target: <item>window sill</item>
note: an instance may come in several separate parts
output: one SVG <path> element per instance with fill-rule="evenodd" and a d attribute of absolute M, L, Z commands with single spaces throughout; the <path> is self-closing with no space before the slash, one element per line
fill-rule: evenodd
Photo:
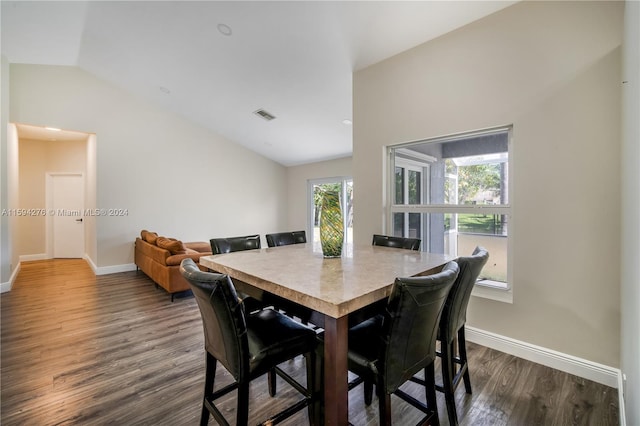
<path fill-rule="evenodd" d="M 511 289 L 507 287 L 505 283 L 497 282 L 489 280 L 481 280 L 477 282 L 472 291 L 472 296 L 493 300 L 505 303 L 513 303 L 513 293 Z"/>

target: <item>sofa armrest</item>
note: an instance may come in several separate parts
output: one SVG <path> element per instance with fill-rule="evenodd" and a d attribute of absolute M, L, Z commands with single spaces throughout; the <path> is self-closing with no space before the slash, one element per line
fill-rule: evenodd
<path fill-rule="evenodd" d="M 211 252 L 207 253 L 196 253 L 172 255 L 166 258 L 166 266 L 176 266 L 180 265 L 181 261 L 184 259 L 189 258 L 193 260 L 198 264 L 200 257 L 211 254 Z"/>
<path fill-rule="evenodd" d="M 186 248 L 194 250 L 201 253 L 212 254 L 211 247 L 210 243 L 206 242 L 188 242 L 183 244 Z"/>

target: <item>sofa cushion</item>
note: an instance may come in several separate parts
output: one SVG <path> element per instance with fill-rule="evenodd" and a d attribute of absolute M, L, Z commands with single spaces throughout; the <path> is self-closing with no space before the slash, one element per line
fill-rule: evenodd
<path fill-rule="evenodd" d="M 158 237 L 156 243 L 158 247 L 168 250 L 173 255 L 182 254 L 186 254 L 186 249 L 181 241 L 173 238 Z"/>
<path fill-rule="evenodd" d="M 155 245 L 158 237 L 158 234 L 155 232 L 151 232 L 146 230 L 142 230 L 144 231 L 141 231 L 141 239 L 142 239 L 147 242 Z"/>

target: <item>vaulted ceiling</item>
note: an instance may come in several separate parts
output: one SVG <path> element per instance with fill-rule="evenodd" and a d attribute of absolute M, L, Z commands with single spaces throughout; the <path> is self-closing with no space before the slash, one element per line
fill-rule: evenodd
<path fill-rule="evenodd" d="M 344 122 L 352 118 L 352 73 L 511 5 L 515 1 L 255 1 L 68 1 L 2 1 L 2 52 L 11 63 L 21 63 L 75 66 L 176 113 L 258 153 L 287 166 L 351 155 L 352 127 Z M 254 113 L 262 109 L 277 118 L 269 121 Z"/>

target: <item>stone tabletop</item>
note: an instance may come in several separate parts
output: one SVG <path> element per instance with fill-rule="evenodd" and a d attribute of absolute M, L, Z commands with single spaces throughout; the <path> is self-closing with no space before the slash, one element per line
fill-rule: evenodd
<path fill-rule="evenodd" d="M 369 245 L 345 247 L 342 257 L 325 259 L 322 255 L 321 250 L 310 243 L 276 247 L 200 257 L 200 264 L 212 270 L 227 274 L 233 279 L 242 281 L 260 289 L 288 299 L 307 307 L 334 318 L 338 318 L 388 296 L 395 278 L 430 274 L 436 272 L 453 257 L 416 251 Z"/>

